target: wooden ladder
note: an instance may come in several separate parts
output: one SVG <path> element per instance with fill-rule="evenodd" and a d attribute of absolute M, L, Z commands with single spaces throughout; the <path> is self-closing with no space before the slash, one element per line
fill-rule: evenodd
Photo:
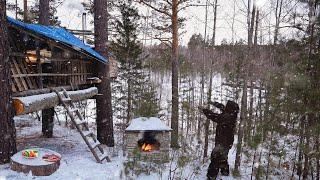
<path fill-rule="evenodd" d="M 80 113 L 78 108 L 76 108 L 70 97 L 67 92 L 63 87 L 62 89 L 62 93 L 61 93 L 56 90 L 52 90 L 58 95 L 61 105 L 66 109 L 67 113 L 71 119 L 71 120 L 76 127 L 85 142 L 94 156 L 96 160 L 98 163 L 102 163 L 103 160 L 107 160 L 107 162 L 111 162 L 110 158 L 108 157 L 107 153 L 105 153 L 100 143 L 97 139 L 93 132 L 90 131 L 86 122 Z"/>

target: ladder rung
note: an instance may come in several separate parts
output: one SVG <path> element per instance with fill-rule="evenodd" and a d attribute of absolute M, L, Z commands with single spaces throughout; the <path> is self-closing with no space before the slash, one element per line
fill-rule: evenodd
<path fill-rule="evenodd" d="M 75 124 L 77 125 L 81 125 L 87 123 L 85 121 L 77 120 L 75 120 Z"/>
<path fill-rule="evenodd" d="M 73 113 L 78 111 L 78 109 L 76 107 L 75 109 L 71 108 L 69 111 Z"/>
<path fill-rule="evenodd" d="M 91 131 L 82 131 L 83 135 L 85 136 L 89 136 L 93 134 Z"/>
<path fill-rule="evenodd" d="M 91 148 L 94 149 L 100 145 L 100 143 L 101 142 L 97 141 L 93 144 L 90 144 Z"/>
<path fill-rule="evenodd" d="M 107 154 L 108 153 L 104 153 L 104 155 L 103 153 L 101 157 L 99 157 L 100 161 L 102 161 L 106 159 L 109 163 L 110 161 L 110 160 Z"/>
<path fill-rule="evenodd" d="M 61 104 L 67 111 L 69 116 L 74 124 L 76 125 L 77 129 L 81 135 L 83 140 L 84 140 L 87 145 L 97 161 L 97 162 L 101 163 L 104 160 L 108 160 L 106 161 L 110 162 L 110 159 L 106 153 L 104 153 L 103 149 L 99 141 L 97 140 L 95 134 L 90 131 L 88 127 L 87 122 L 83 117 L 79 111 L 79 109 L 75 107 L 73 102 L 72 101 L 72 100 L 64 88 L 63 90 L 62 88 L 63 92 L 62 94 L 57 91 L 54 92 L 58 95 Z M 99 148 L 96 151 L 95 148 Z M 100 158 L 99 155 L 96 153 L 100 154 Z M 84 131 L 81 129 L 85 129 Z M 100 149 L 100 153 L 98 151 Z M 77 114 L 72 114 L 75 113 Z"/>
<path fill-rule="evenodd" d="M 62 98 L 61 101 L 66 102 L 71 102 L 73 100 L 70 98 Z"/>

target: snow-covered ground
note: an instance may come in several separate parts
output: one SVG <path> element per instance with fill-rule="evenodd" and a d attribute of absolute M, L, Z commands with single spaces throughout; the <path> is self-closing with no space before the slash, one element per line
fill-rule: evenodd
<path fill-rule="evenodd" d="M 143 180 L 156 179 L 169 179 L 169 177 L 174 177 L 174 179 L 205 179 L 208 162 L 204 163 L 195 156 L 189 156 L 187 162 L 181 164 L 181 157 L 185 157 L 189 154 L 181 155 L 181 152 L 172 152 L 172 162 L 167 164 L 157 165 L 150 163 L 133 164 L 137 167 L 131 167 L 131 171 L 127 172 L 128 163 L 121 150 L 121 146 L 117 145 L 113 148 L 104 147 L 110 154 L 112 162 L 105 162 L 102 164 L 97 163 L 77 131 L 56 123 L 54 127 L 54 138 L 44 138 L 41 134 L 41 124 L 38 120 L 25 117 L 18 117 L 20 118 L 15 118 L 17 130 L 17 139 L 18 151 L 23 149 L 35 147 L 51 149 L 61 154 L 62 158 L 60 167 L 53 175 L 46 177 L 37 177 L 30 174 L 19 173 L 11 170 L 9 164 L 0 165 L 0 180 L 21 179 L 21 180 L 28 179 L 74 179 L 78 180 L 95 179 L 101 180 L 110 179 L 114 180 L 121 179 L 139 179 Z M 233 164 L 235 155 L 235 149 L 233 148 L 229 154 L 229 160 L 231 164 Z M 224 177 L 221 179 L 235 179 L 232 177 Z"/>
<path fill-rule="evenodd" d="M 47 179 L 51 180 L 56 179 L 88 180 L 95 179 L 110 179 L 114 180 L 123 179 L 154 180 L 161 179 L 176 179 L 199 180 L 206 179 L 206 172 L 209 164 L 208 157 L 203 161 L 203 142 L 199 143 L 196 132 L 191 131 L 187 133 L 181 132 L 180 142 L 181 148 L 177 151 L 171 151 L 171 162 L 164 164 L 158 164 L 138 162 L 128 162 L 122 150 L 123 144 L 123 135 L 117 124 L 122 121 L 114 117 L 115 129 L 115 139 L 116 145 L 113 149 L 105 147 L 105 150 L 109 152 L 112 162 L 97 163 L 78 132 L 66 125 L 65 120 L 66 116 L 61 107 L 56 107 L 57 112 L 54 129 L 54 137 L 49 139 L 42 137 L 41 128 L 41 122 L 26 116 L 15 118 L 17 133 L 17 139 L 18 151 L 28 148 L 33 147 L 45 148 L 53 150 L 61 154 L 62 158 L 60 167 L 55 173 L 48 177 L 36 177 L 31 174 L 18 173 L 10 170 L 9 164 L 4 165 L 0 165 L 0 180 L 19 179 Z M 296 143 L 290 141 L 297 141 L 297 137 L 291 136 L 281 137 L 275 136 L 273 140 L 277 140 L 283 152 L 284 156 L 281 160 L 275 156 L 271 156 L 270 164 L 269 179 L 291 179 L 292 167 L 279 168 L 296 160 L 295 155 Z M 250 150 L 247 146 L 244 146 L 241 156 L 240 177 L 224 176 L 219 177 L 219 179 L 227 180 L 236 179 L 251 179 L 252 169 L 253 164 L 257 167 L 262 167 L 263 171 L 266 171 L 270 146 L 267 142 L 262 143 L 257 152 L 261 154 L 261 159 L 260 163 L 253 163 L 254 150 Z M 161 119 L 170 127 L 170 120 L 171 79 L 169 74 L 162 74 L 164 75 L 154 73 L 151 80 L 156 84 L 162 110 L 164 117 Z M 224 79 L 220 74 L 215 74 L 213 80 L 213 100 L 224 102 L 228 99 L 228 91 L 227 87 L 221 85 Z M 91 128 L 95 132 L 95 100 L 89 100 L 78 104 L 86 115 L 86 118 Z M 229 152 L 230 173 L 232 174 L 236 153 L 237 136 L 236 135 L 234 145 Z M 213 148 L 214 140 L 212 134 L 209 137 L 209 155 Z M 195 91 L 196 100 L 199 98 L 200 91 L 200 87 L 196 86 Z M 200 77 L 194 77 L 195 85 L 200 85 Z"/>

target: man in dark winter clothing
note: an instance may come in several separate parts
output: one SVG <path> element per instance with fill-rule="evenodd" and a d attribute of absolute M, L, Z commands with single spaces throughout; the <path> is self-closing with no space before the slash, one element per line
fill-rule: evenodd
<path fill-rule="evenodd" d="M 239 112 L 239 108 L 238 104 L 232 101 L 228 101 L 226 106 L 220 103 L 214 102 L 210 103 L 221 110 L 220 114 L 214 112 L 208 109 L 202 109 L 203 113 L 205 114 L 207 118 L 217 123 L 216 130 L 215 143 L 215 147 L 212 152 L 211 157 L 211 162 L 209 166 L 207 176 L 209 180 L 215 179 L 221 169 L 221 174 L 227 176 L 229 175 L 228 153 L 231 148 L 233 144 L 236 124 L 237 116 Z"/>

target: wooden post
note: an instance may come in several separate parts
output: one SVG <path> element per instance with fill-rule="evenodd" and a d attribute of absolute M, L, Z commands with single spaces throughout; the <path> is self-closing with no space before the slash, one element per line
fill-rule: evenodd
<path fill-rule="evenodd" d="M 40 43 L 37 39 L 36 44 L 36 49 L 37 65 L 37 73 L 40 74 L 42 73 L 41 61 L 40 57 L 41 59 L 40 52 Z M 43 88 L 42 76 L 39 76 L 37 79 L 38 86 L 39 88 Z"/>

